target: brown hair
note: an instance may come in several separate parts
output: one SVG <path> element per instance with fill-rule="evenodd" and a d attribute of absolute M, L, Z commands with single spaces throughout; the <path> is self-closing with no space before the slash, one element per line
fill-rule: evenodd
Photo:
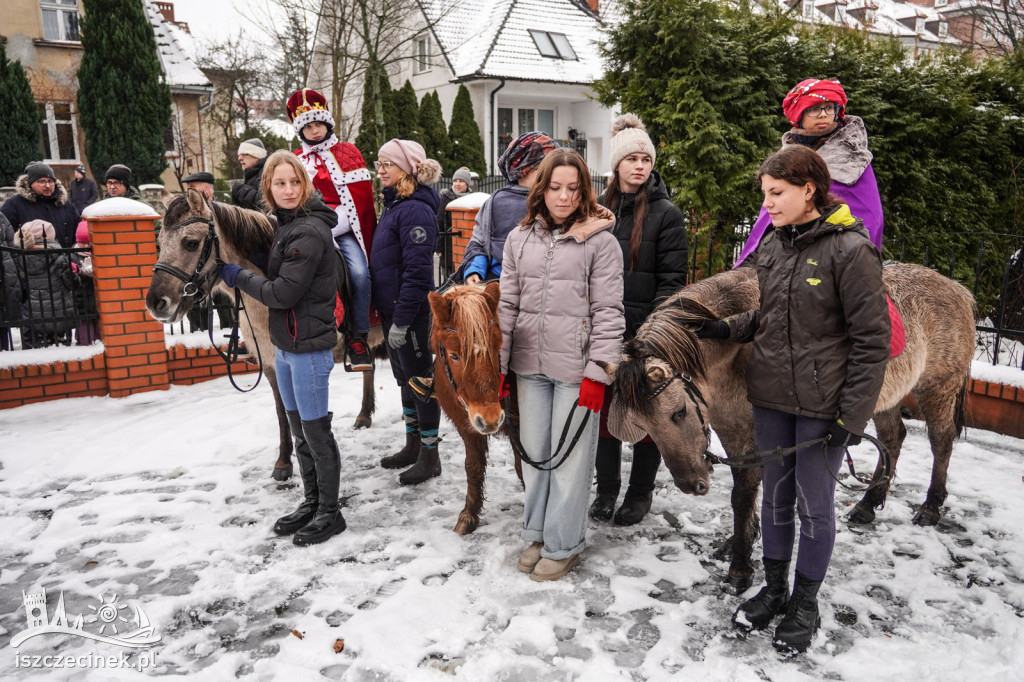
<path fill-rule="evenodd" d="M 629 246 L 630 256 L 629 269 L 634 269 L 637 263 L 641 244 L 643 227 L 649 210 L 649 200 L 647 190 L 647 182 L 635 194 L 633 210 L 633 220 Z M 622 195 L 619 182 L 618 172 L 616 167 L 609 178 L 603 198 L 605 206 L 613 212 L 617 211 Z"/>
<path fill-rule="evenodd" d="M 299 205 L 300 207 L 306 204 L 312 195 L 313 189 L 311 181 L 305 168 L 299 159 L 292 153 L 286 150 L 279 150 L 270 155 L 265 164 L 260 185 L 265 204 L 273 211 L 278 208 L 273 198 L 271 189 L 274 173 L 277 167 L 283 164 L 290 165 L 300 181 L 302 188 Z"/>
<path fill-rule="evenodd" d="M 830 207 L 840 203 L 839 199 L 830 193 L 831 177 L 826 163 L 819 154 L 807 147 L 800 145 L 787 145 L 767 158 L 762 164 L 757 173 L 757 180 L 759 184 L 762 176 L 767 175 L 797 186 L 802 186 L 808 183 L 814 184 L 815 190 L 812 199 L 814 206 L 820 213 L 824 213 Z"/>
<path fill-rule="evenodd" d="M 537 177 L 527 199 L 527 214 L 520 225 L 531 225 L 540 217 L 549 229 L 554 223 L 545 203 L 545 195 L 555 168 L 562 166 L 576 167 L 578 174 L 578 189 L 579 203 L 576 209 L 564 222 L 563 228 L 569 230 L 576 222 L 601 215 L 601 209 L 597 202 L 589 170 L 583 157 L 577 151 L 567 148 L 557 148 L 548 153 L 536 168 Z"/>

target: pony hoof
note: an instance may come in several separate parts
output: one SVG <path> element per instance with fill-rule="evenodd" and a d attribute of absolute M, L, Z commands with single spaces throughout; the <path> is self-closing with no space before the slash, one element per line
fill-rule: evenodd
<path fill-rule="evenodd" d="M 358 416 L 354 423 L 354 428 L 358 430 L 368 428 L 371 426 L 372 422 L 371 418 L 368 417 Z"/>
<path fill-rule="evenodd" d="M 293 472 L 293 467 L 290 465 L 286 467 L 281 467 L 275 466 L 272 475 L 273 479 L 277 481 L 285 481 L 289 479 Z"/>
<path fill-rule="evenodd" d="M 729 594 L 738 595 L 747 591 L 753 585 L 753 571 L 747 572 L 739 572 L 731 570 L 728 575 L 722 586 L 724 592 Z"/>
<path fill-rule="evenodd" d="M 471 517 L 468 514 L 462 513 L 453 531 L 457 534 L 463 536 L 473 533 L 478 528 L 479 522 L 478 520 Z"/>
<path fill-rule="evenodd" d="M 871 509 L 859 506 L 855 506 L 853 510 L 848 514 L 846 518 L 849 523 L 858 524 L 871 524 L 875 519 L 875 512 Z"/>
<path fill-rule="evenodd" d="M 928 506 L 922 506 L 914 516 L 913 521 L 914 524 L 920 526 L 933 526 L 937 525 L 941 517 L 939 510 Z"/>

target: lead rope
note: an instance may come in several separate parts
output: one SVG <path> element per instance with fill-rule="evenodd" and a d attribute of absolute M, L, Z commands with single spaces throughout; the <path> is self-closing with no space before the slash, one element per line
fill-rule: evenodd
<path fill-rule="evenodd" d="M 253 328 L 247 310 L 242 303 L 240 289 L 234 288 L 235 301 L 233 305 L 234 321 L 229 337 L 227 351 L 222 351 L 213 336 L 213 320 L 214 308 L 210 299 L 211 304 L 208 308 L 208 328 L 209 336 L 212 346 L 225 362 L 227 367 L 227 374 L 233 387 L 240 392 L 246 393 L 255 389 L 259 384 L 263 375 L 263 363 L 258 341 L 254 338 L 250 340 L 255 348 L 259 373 L 256 381 L 252 386 L 246 389 L 241 388 L 235 381 L 232 364 L 238 362 L 239 352 L 239 335 L 240 313 L 244 312 L 250 329 Z"/>

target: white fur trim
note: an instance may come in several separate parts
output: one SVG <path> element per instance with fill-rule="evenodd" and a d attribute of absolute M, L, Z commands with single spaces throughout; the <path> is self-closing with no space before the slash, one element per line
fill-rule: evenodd
<path fill-rule="evenodd" d="M 328 172 L 339 196 L 340 204 L 335 210 L 338 212 L 343 211 L 349 218 L 348 222 L 365 256 L 368 256 L 355 203 L 347 185 L 353 183 L 372 180 L 368 169 L 362 168 L 347 172 L 342 171 L 330 148 L 339 142 L 334 135 L 314 146 L 303 143 L 303 153 L 299 156 L 312 180 L 317 174 L 317 157 L 321 160 Z"/>

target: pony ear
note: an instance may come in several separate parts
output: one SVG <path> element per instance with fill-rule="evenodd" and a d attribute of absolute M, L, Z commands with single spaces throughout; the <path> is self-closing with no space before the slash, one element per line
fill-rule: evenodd
<path fill-rule="evenodd" d="M 609 408 L 608 423 L 608 430 L 615 437 L 622 441 L 634 444 L 644 439 L 649 434 L 637 425 L 635 421 L 630 419 L 628 412 L 616 395 L 612 400 Z"/>
<path fill-rule="evenodd" d="M 620 363 L 611 363 L 599 360 L 595 362 L 599 367 L 605 371 L 611 383 L 615 381 L 617 370 Z"/>
<path fill-rule="evenodd" d="M 428 300 L 436 323 L 441 326 L 450 326 L 451 314 L 451 303 L 446 297 L 432 291 L 428 293 Z"/>
<path fill-rule="evenodd" d="M 499 283 L 495 281 L 486 285 L 484 289 L 484 295 L 488 302 L 488 305 L 493 315 L 496 312 L 500 298 L 500 290 Z"/>
<path fill-rule="evenodd" d="M 190 211 L 205 216 L 209 215 L 210 211 L 205 198 L 201 193 L 193 189 L 189 188 L 185 193 L 186 199 L 188 203 Z"/>

